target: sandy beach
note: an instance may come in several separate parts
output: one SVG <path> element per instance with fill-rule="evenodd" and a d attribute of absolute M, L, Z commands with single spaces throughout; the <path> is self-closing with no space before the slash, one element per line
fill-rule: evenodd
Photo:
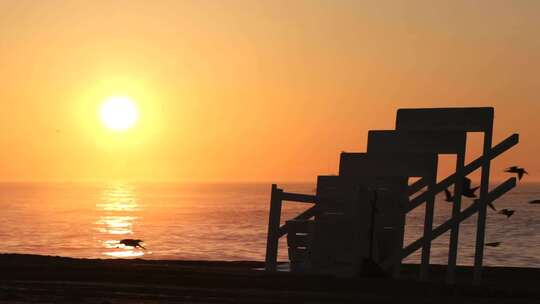
<path fill-rule="evenodd" d="M 372 303 L 394 303 L 398 298 L 416 303 L 506 303 L 538 303 L 540 292 L 536 286 L 540 280 L 540 269 L 495 267 L 486 268 L 484 284 L 479 287 L 469 284 L 471 268 L 459 267 L 459 283 L 453 287 L 443 284 L 444 267 L 434 265 L 433 270 L 434 281 L 429 283 L 418 282 L 413 278 L 418 265 L 404 265 L 404 279 L 365 278 L 343 279 L 326 276 L 285 273 L 269 273 L 259 270 L 264 264 L 253 261 L 163 261 L 135 259 L 123 260 L 77 259 L 47 256 L 8 254 L 1 254 L 0 259 L 0 303 L 193 303 L 351 303 L 361 301 Z"/>

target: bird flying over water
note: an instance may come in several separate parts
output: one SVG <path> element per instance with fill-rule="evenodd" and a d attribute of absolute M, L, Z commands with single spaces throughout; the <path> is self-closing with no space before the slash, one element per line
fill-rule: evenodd
<path fill-rule="evenodd" d="M 139 247 L 145 250 L 147 249 L 141 245 L 139 244 L 144 241 L 143 240 L 137 239 L 123 239 L 118 242 L 126 246 L 135 247 L 133 248 Z"/>
<path fill-rule="evenodd" d="M 487 204 L 493 211 L 497 211 L 497 210 L 493 204 L 492 202 L 488 202 L 488 204 Z M 473 201 L 478 204 L 480 203 L 480 199 L 476 199 L 476 200 Z"/>
<path fill-rule="evenodd" d="M 507 168 L 503 171 L 509 173 L 513 173 L 517 174 L 518 180 L 521 180 L 524 174 L 528 174 L 528 172 L 523 168 L 517 166 L 514 166 Z"/>
<path fill-rule="evenodd" d="M 497 210 L 491 201 L 490 203 L 489 201 L 488 205 L 493 211 L 497 211 Z"/>
<path fill-rule="evenodd" d="M 446 188 L 444 189 L 445 195 L 445 201 L 449 202 L 453 202 L 454 198 L 453 194 Z"/>
<path fill-rule="evenodd" d="M 469 178 L 465 177 L 464 176 L 463 183 L 462 195 L 471 198 L 476 198 L 475 191 L 479 188 L 478 186 L 476 187 L 471 188 L 471 181 Z"/>
<path fill-rule="evenodd" d="M 449 202 L 453 202 L 453 201 L 455 197 L 447 188 L 444 189 L 445 195 L 445 201 Z M 477 197 L 476 196 L 474 193 L 478 187 L 473 187 L 475 188 L 470 189 L 470 179 L 468 183 L 469 184 L 468 189 L 469 187 L 469 193 L 467 194 L 471 195 L 472 192 L 473 197 Z M 493 211 L 497 211 L 497 210 L 493 204 L 492 202 L 488 202 L 488 204 L 487 204 Z"/>
<path fill-rule="evenodd" d="M 490 243 L 485 243 L 485 246 L 493 247 L 497 247 L 502 243 L 500 242 L 492 242 Z"/>
<path fill-rule="evenodd" d="M 506 208 L 501 210 L 497 213 L 505 215 L 506 215 L 508 219 L 509 218 L 513 215 L 515 211 L 511 209 L 506 209 Z"/>

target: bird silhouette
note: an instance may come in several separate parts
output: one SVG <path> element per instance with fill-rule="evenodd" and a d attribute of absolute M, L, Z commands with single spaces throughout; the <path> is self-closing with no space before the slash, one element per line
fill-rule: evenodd
<path fill-rule="evenodd" d="M 497 210 L 493 204 L 491 203 L 493 202 L 489 202 L 488 205 L 493 211 L 497 211 Z"/>
<path fill-rule="evenodd" d="M 446 188 L 444 189 L 445 195 L 445 201 L 449 202 L 453 202 L 454 198 L 455 198 L 453 194 Z M 478 187 L 473 187 L 475 188 L 470 189 L 470 180 L 467 182 L 469 186 L 466 186 L 469 188 L 468 193 L 470 195 L 475 195 L 471 197 L 476 197 L 476 195 L 474 193 Z M 488 202 L 488 206 L 494 211 L 498 211 L 497 210 L 493 204 L 491 203 L 493 202 Z"/>
<path fill-rule="evenodd" d="M 530 204 L 540 204 L 540 200 L 533 200 L 531 201 L 527 202 Z"/>
<path fill-rule="evenodd" d="M 521 180 L 524 174 L 528 174 L 528 172 L 523 168 L 517 166 L 514 166 L 507 168 L 503 171 L 509 173 L 513 173 L 517 174 L 518 180 Z"/>
<path fill-rule="evenodd" d="M 463 183 L 462 195 L 471 198 L 476 198 L 475 191 L 480 187 L 475 187 L 471 188 L 471 181 L 469 178 L 465 177 L 464 176 Z"/>
<path fill-rule="evenodd" d="M 446 188 L 444 189 L 445 195 L 445 201 L 448 202 L 453 202 L 454 199 L 454 195 Z"/>
<path fill-rule="evenodd" d="M 497 213 L 505 215 L 506 215 L 508 219 L 509 218 L 515 213 L 515 211 L 511 209 L 506 209 L 506 208 L 501 210 Z"/>
<path fill-rule="evenodd" d="M 497 211 L 497 210 L 493 204 L 491 203 L 493 202 L 488 202 L 487 204 L 493 211 Z M 478 204 L 480 203 L 480 199 L 476 199 L 476 200 L 473 201 Z"/>
<path fill-rule="evenodd" d="M 147 249 L 141 245 L 139 244 L 144 241 L 143 240 L 137 239 L 123 239 L 118 242 L 126 246 L 135 247 L 133 248 L 139 247 L 145 250 Z"/>
<path fill-rule="evenodd" d="M 500 242 L 492 242 L 490 243 L 485 243 L 485 246 L 493 247 L 497 247 L 502 243 Z"/>

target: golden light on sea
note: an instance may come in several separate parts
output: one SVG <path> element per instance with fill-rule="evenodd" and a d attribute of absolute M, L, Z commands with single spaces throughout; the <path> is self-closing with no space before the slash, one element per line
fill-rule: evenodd
<path fill-rule="evenodd" d="M 137 232 L 135 229 L 137 222 L 141 218 L 140 213 L 142 206 L 138 203 L 138 199 L 134 187 L 123 183 L 113 183 L 106 187 L 101 197 L 100 202 L 96 204 L 96 209 L 99 211 L 100 215 L 94 223 L 94 230 L 98 232 L 98 237 L 103 249 L 102 254 L 106 256 L 118 258 L 138 257 L 152 253 L 119 243 L 121 239 L 134 237 Z"/>

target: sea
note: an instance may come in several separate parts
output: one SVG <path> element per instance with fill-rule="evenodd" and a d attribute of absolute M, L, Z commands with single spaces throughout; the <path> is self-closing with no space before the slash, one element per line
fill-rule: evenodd
<path fill-rule="evenodd" d="M 266 183 L 115 183 L 0 183 L 0 253 L 15 253 L 49 255 L 82 258 L 129 258 L 191 260 L 249 260 L 264 261 L 271 185 Z M 520 183 L 516 188 L 495 202 L 497 209 L 509 208 L 515 210 L 515 214 L 509 218 L 488 209 L 486 233 L 486 242 L 500 242 L 499 247 L 486 247 L 484 265 L 496 266 L 540 267 L 540 205 L 527 203 L 540 197 L 540 183 Z M 476 235 L 476 215 L 460 224 L 458 265 L 472 265 L 474 257 L 474 247 Z M 423 236 L 424 207 L 418 207 L 407 215 L 405 239 L 407 244 Z M 447 264 L 449 232 L 433 241 L 431 263 Z M 441 194 L 437 199 L 435 207 L 435 227 L 450 218 L 451 204 L 444 201 Z M 285 183 L 278 186 L 286 191 L 309 194 L 314 193 L 315 185 L 307 183 Z M 285 202 L 281 221 L 291 219 L 308 207 L 306 204 Z M 127 238 L 143 240 L 144 249 L 125 246 L 118 242 Z M 280 244 L 279 257 L 281 261 L 288 261 L 286 241 L 283 237 Z M 418 263 L 420 254 L 416 252 L 407 258 L 405 262 Z M 463 208 L 470 204 L 470 200 L 464 198 Z"/>

